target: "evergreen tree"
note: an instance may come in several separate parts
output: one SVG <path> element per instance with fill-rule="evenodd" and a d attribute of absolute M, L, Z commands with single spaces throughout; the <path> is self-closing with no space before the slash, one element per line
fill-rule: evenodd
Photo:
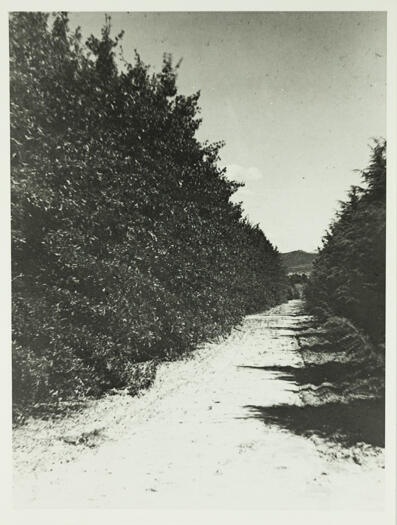
<path fill-rule="evenodd" d="M 312 311 L 324 318 L 334 315 L 345 317 L 370 336 L 375 343 L 383 345 L 385 332 L 385 251 L 386 203 L 386 142 L 377 140 L 373 148 L 369 167 L 362 171 L 363 187 L 352 187 L 347 201 L 341 204 L 341 209 L 323 240 L 323 245 L 313 264 L 313 270 L 306 291 L 307 304 Z"/>

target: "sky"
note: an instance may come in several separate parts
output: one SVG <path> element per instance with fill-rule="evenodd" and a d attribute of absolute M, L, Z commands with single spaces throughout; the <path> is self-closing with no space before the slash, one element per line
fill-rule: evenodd
<path fill-rule="evenodd" d="M 315 251 L 321 244 L 321 239 L 350 186 L 361 182 L 358 170 L 368 165 L 371 137 L 386 137 L 386 14 L 381 12 L 177 12 L 127 13 L 110 13 L 114 35 L 124 29 L 123 45 L 124 57 L 133 62 L 135 48 L 144 61 L 158 71 L 162 62 L 163 53 L 171 53 L 175 61 L 182 60 L 178 76 L 178 92 L 187 95 L 199 90 L 202 124 L 197 136 L 200 140 L 225 141 L 219 165 L 227 168 L 228 178 L 246 183 L 232 199 L 240 203 L 252 223 L 258 223 L 270 241 L 282 252 L 296 250 Z M 71 13 L 71 28 L 80 25 L 84 36 L 98 35 L 105 20 L 105 13 Z"/>

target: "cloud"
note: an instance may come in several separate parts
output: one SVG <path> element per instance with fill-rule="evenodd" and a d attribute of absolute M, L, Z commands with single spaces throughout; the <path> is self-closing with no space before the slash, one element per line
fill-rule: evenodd
<path fill-rule="evenodd" d="M 257 181 L 263 178 L 263 175 L 259 169 L 255 167 L 246 167 L 235 164 L 231 164 L 226 166 L 226 174 L 229 179 L 238 182 L 247 183 L 245 182 Z"/>

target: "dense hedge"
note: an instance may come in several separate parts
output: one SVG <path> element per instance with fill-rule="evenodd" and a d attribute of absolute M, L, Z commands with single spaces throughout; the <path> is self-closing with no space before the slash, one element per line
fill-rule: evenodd
<path fill-rule="evenodd" d="M 112 40 L 108 20 L 99 39 L 92 36 L 83 44 L 79 31 L 69 32 L 67 14 L 17 13 L 10 16 L 10 43 L 13 323 L 13 393 L 16 406 L 83 394 L 98 394 L 107 388 L 125 386 L 137 373 L 131 368 L 134 363 L 181 354 L 198 343 L 228 332 L 247 313 L 266 308 L 284 299 L 287 283 L 278 253 L 258 227 L 252 227 L 242 216 L 241 207 L 229 201 L 239 185 L 229 181 L 217 164 L 220 144 L 201 143 L 194 137 L 199 124 L 198 93 L 185 97 L 177 93 L 176 72 L 168 55 L 159 74 L 152 74 L 137 54 L 133 66 L 116 57 L 120 35 Z"/>
<path fill-rule="evenodd" d="M 366 333 L 376 345 L 383 346 L 385 334 L 385 261 L 386 177 L 386 145 L 384 141 L 377 141 L 373 148 L 369 167 L 362 171 L 364 187 L 352 187 L 347 201 L 343 203 L 337 216 L 323 240 L 323 245 L 313 263 L 313 269 L 306 290 L 307 303 L 311 311 L 325 319 L 336 315 L 351 320 L 356 327 Z"/>

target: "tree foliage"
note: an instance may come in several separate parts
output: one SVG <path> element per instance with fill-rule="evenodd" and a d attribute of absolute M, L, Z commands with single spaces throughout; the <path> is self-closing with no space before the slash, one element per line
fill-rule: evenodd
<path fill-rule="evenodd" d="M 335 315 L 349 319 L 360 329 L 367 333 L 376 344 L 383 344 L 385 331 L 385 238 L 386 216 L 386 142 L 376 141 L 373 148 L 370 163 L 367 169 L 362 171 L 364 186 L 355 186 L 351 188 L 348 200 L 342 203 L 336 218 L 323 240 L 323 244 L 313 264 L 313 270 L 305 292 L 308 305 L 313 312 L 323 317 Z"/>
<path fill-rule="evenodd" d="M 195 136 L 199 124 L 199 92 L 189 96 L 178 94 L 176 83 L 178 66 L 174 67 L 170 56 L 165 55 L 161 72 L 152 74 L 137 53 L 134 65 L 116 57 L 121 34 L 112 39 L 109 18 L 99 38 L 92 36 L 83 44 L 80 31 L 70 32 L 67 14 L 15 13 L 10 18 L 11 162 L 12 190 L 13 362 L 14 402 L 23 404 L 81 394 L 98 394 L 107 388 L 124 386 L 132 378 L 131 365 L 147 360 L 178 355 L 200 342 L 228 332 L 246 313 L 262 309 L 281 301 L 285 292 L 285 278 L 278 253 L 258 227 L 253 227 L 242 216 L 241 207 L 229 201 L 239 185 L 228 180 L 217 164 L 221 143 L 200 143 Z"/>

